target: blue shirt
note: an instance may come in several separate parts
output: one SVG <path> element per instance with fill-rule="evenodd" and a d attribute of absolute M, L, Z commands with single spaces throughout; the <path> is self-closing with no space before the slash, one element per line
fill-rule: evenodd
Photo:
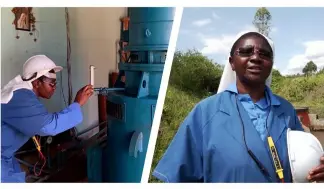
<path fill-rule="evenodd" d="M 15 91 L 11 100 L 6 104 L 1 104 L 1 182 L 24 182 L 25 179 L 24 174 L 20 169 L 18 164 L 15 160 L 14 153 L 30 139 L 33 135 L 48 136 L 53 136 L 74 127 L 83 121 L 82 113 L 80 105 L 77 102 L 72 104 L 60 112 L 51 113 L 47 111 L 45 107 L 38 99 L 33 91 L 26 89 L 20 89 Z"/>
<path fill-rule="evenodd" d="M 267 143 L 261 139 L 248 113 L 239 101 L 238 104 L 238 110 L 236 106 L 236 93 L 230 90 L 227 90 L 223 92 L 207 98 L 198 103 L 184 120 L 154 171 L 152 175 L 165 182 L 216 182 L 227 183 L 231 182 L 242 183 L 257 183 L 280 182 L 277 177 L 270 152 Z M 269 107 L 269 113 L 268 124 L 269 132 L 276 146 L 280 161 L 284 171 L 284 178 L 285 182 L 292 182 L 287 147 L 287 140 L 286 136 L 288 128 L 295 130 L 303 130 L 295 111 L 294 107 L 286 100 L 276 95 L 272 94 L 270 89 L 266 89 L 270 93 L 271 103 L 271 110 Z M 268 171 L 271 178 L 265 177 L 248 153 L 243 142 L 243 129 L 238 112 L 239 109 L 244 126 L 246 143 L 249 148 Z M 264 128 L 259 130 L 263 133 Z"/>
<path fill-rule="evenodd" d="M 261 138 L 264 142 L 267 135 L 266 123 L 268 115 L 269 115 L 270 107 L 270 101 L 272 105 L 280 105 L 280 103 L 275 97 L 268 86 L 266 86 L 265 90 L 266 96 L 261 99 L 257 102 L 255 104 L 249 95 L 250 94 L 239 94 L 235 83 L 233 83 L 225 90 L 238 94 L 238 99 L 242 104 L 245 110 L 248 114 L 255 128 L 260 135 Z"/>

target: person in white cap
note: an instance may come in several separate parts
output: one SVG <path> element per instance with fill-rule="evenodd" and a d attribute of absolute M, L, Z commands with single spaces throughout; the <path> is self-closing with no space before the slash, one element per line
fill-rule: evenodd
<path fill-rule="evenodd" d="M 53 136 L 72 128 L 82 122 L 83 118 L 81 108 L 88 100 L 93 93 L 93 86 L 87 85 L 77 92 L 74 102 L 60 112 L 51 113 L 47 111 L 45 107 L 38 99 L 41 98 L 50 99 L 56 88 L 56 73 L 64 69 L 60 66 L 56 66 L 54 62 L 45 55 L 37 55 L 28 59 L 23 66 L 23 74 L 17 76 L 6 85 L 1 91 L 1 182 L 25 182 L 25 173 L 21 169 L 13 154 L 32 137 L 36 135 L 45 136 Z"/>
<path fill-rule="evenodd" d="M 292 182 L 292 176 L 289 162 L 286 137 L 287 129 L 303 131 L 293 106 L 286 100 L 272 93 L 270 88 L 272 67 L 274 58 L 274 46 L 272 41 L 265 36 L 257 32 L 246 32 L 239 35 L 231 48 L 229 62 L 225 67 L 219 88 L 218 93 L 199 102 L 185 119 L 154 171 L 153 176 L 165 182 L 215 182 L 226 183 L 230 182 L 247 183 Z M 309 181 L 324 181 L 324 157 L 319 166 L 310 171 Z"/>

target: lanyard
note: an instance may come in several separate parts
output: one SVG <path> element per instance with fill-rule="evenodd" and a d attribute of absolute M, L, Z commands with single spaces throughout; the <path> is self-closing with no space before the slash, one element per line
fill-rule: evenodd
<path fill-rule="evenodd" d="M 267 127 L 268 117 L 269 116 L 271 109 L 271 100 L 269 96 L 270 104 L 270 110 L 268 114 L 267 113 L 266 123 L 266 127 L 268 136 L 267 138 L 268 144 L 271 154 L 273 163 L 275 167 L 278 178 L 282 181 L 280 182 L 284 182 L 284 176 L 283 171 L 278 154 L 272 138 L 269 133 L 268 126 Z M 244 143 L 248 153 L 250 156 L 255 162 L 260 170 L 269 181 L 272 181 L 272 179 L 268 171 L 262 163 L 257 158 L 247 145 L 245 137 L 245 129 L 243 121 L 239 110 L 238 103 L 238 98 L 236 94 L 236 104 L 240 119 L 243 131 L 243 137 Z"/>

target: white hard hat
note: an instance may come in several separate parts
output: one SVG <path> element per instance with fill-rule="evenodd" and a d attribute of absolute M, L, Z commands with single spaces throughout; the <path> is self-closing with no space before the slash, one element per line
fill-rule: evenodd
<path fill-rule="evenodd" d="M 322 146 L 318 139 L 314 135 L 310 133 L 288 129 L 287 133 L 287 137 L 288 153 L 291 170 L 293 182 L 299 183 L 303 183 L 308 182 L 307 177 L 311 169 L 312 169 L 320 165 L 320 159 L 324 154 Z"/>
<path fill-rule="evenodd" d="M 49 77 L 55 77 L 55 74 L 54 75 L 50 75 L 47 73 L 51 70 L 54 70 L 55 73 L 61 71 L 64 68 L 60 66 L 58 66 L 50 59 L 47 56 L 43 55 L 36 55 L 34 56 L 33 56 L 26 61 L 23 67 L 23 72 L 22 76 L 24 79 L 28 79 L 34 75 L 36 72 L 37 74 L 36 78 L 32 78 L 35 79 L 36 79 L 44 75 L 48 76 Z"/>

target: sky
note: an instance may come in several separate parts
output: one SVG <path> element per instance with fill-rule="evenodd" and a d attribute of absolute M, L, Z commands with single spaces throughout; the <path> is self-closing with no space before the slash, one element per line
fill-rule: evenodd
<path fill-rule="evenodd" d="M 295 7 L 291 8 L 283 7 L 271 7 L 267 8 L 272 16 L 271 26 L 272 28 L 269 37 L 273 40 L 275 47 L 275 51 L 274 68 L 278 69 L 282 75 L 287 75 L 301 73 L 304 66 L 311 60 L 320 68 L 324 67 L 324 8 L 313 8 Z M 245 31 L 256 30 L 252 23 L 257 7 L 229 7 L 203 8 L 184 8 L 179 34 L 177 41 L 177 50 L 185 51 L 189 49 L 195 49 L 201 52 L 210 59 L 220 64 L 224 64 L 228 63 L 228 55 L 233 42 L 239 33 Z"/>

